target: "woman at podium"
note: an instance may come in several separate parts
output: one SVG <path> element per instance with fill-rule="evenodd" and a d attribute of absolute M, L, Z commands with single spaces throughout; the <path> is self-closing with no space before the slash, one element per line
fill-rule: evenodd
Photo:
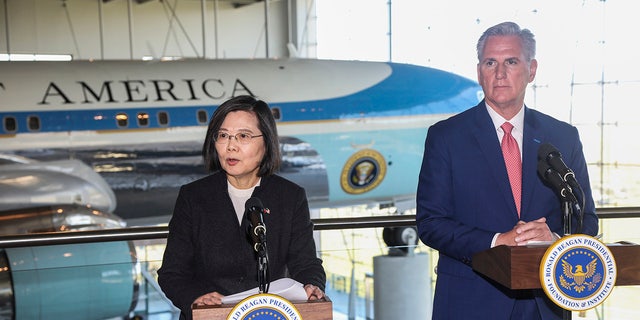
<path fill-rule="evenodd" d="M 321 259 L 317 258 L 306 193 L 302 187 L 275 174 L 280 165 L 281 158 L 276 124 L 269 106 L 264 102 L 249 96 L 239 96 L 226 101 L 216 109 L 210 121 L 203 146 L 204 163 L 210 175 L 181 187 L 169 225 L 169 233 L 161 267 L 158 271 L 158 281 L 164 293 L 181 311 L 181 319 L 191 319 L 191 305 L 220 305 L 224 296 L 259 287 L 264 279 L 273 281 L 287 276 L 302 283 L 310 300 L 323 298 L 326 278 Z M 261 225 L 264 238 L 259 241 L 253 233 L 256 221 Z M 250 198 L 264 207 L 244 208 Z M 248 215 L 257 210 L 260 214 L 259 219 L 252 222 Z M 262 258 L 258 251 L 269 254 Z M 262 279 L 258 270 L 265 271 Z"/>

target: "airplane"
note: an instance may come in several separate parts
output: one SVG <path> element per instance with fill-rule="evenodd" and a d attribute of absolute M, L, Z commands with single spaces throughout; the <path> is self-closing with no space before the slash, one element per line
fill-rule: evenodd
<path fill-rule="evenodd" d="M 201 149 L 208 122 L 215 108 L 230 97 L 247 93 L 269 103 L 277 123 L 284 164 L 279 173 L 305 187 L 311 208 L 364 203 L 380 203 L 406 208 L 415 206 L 415 193 L 426 131 L 431 124 L 471 107 L 483 98 L 481 88 L 473 81 L 441 70 L 402 63 L 289 59 L 141 61 L 0 62 L 0 218 L 3 222 L 0 234 L 86 230 L 168 222 L 179 186 L 205 175 L 201 157 Z M 112 242 L 0 249 L 0 268 L 10 271 L 11 277 L 0 277 L 0 286 L 8 292 L 6 308 L 0 308 L 0 317 L 85 319 L 90 315 L 105 318 L 131 314 L 138 300 L 139 280 L 142 273 L 131 242 Z"/>
<path fill-rule="evenodd" d="M 475 81 L 437 69 L 401 63 L 288 58 L 284 59 L 256 59 L 145 61 L 0 62 L 0 153 L 42 161 L 81 160 L 100 174 L 113 190 L 117 200 L 115 214 L 132 223 L 155 217 L 168 222 L 179 186 L 206 175 L 202 166 L 201 149 L 209 119 L 216 107 L 230 97 L 247 94 L 266 101 L 271 107 L 277 122 L 283 158 L 280 174 L 305 187 L 311 208 L 368 203 L 382 203 L 411 208 L 414 204 L 416 186 L 427 128 L 434 123 L 477 104 L 482 98 L 482 90 Z"/>

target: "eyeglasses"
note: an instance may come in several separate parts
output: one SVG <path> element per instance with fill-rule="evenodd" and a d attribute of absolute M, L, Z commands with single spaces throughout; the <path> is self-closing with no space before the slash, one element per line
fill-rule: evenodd
<path fill-rule="evenodd" d="M 241 144 L 249 144 L 252 140 L 252 139 L 257 137 L 261 137 L 264 135 L 258 135 L 252 136 L 251 134 L 243 132 L 236 133 L 235 135 L 226 132 L 220 131 L 221 132 L 217 132 L 214 136 L 214 139 L 216 143 L 221 144 L 227 143 L 228 140 L 231 140 L 232 136 L 235 140 Z"/>

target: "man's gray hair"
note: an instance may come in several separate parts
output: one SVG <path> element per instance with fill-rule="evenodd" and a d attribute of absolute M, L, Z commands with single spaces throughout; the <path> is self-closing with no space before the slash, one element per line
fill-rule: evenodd
<path fill-rule="evenodd" d="M 521 29 L 519 25 L 513 22 L 504 22 L 489 28 L 482 34 L 477 43 L 477 49 L 478 61 L 482 60 L 481 56 L 484 50 L 487 39 L 492 36 L 516 36 L 520 38 L 526 60 L 529 62 L 535 58 L 536 44 L 533 33 L 527 29 Z"/>

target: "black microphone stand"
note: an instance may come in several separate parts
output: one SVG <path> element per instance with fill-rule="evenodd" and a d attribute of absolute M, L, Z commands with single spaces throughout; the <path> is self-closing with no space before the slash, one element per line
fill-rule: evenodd
<path fill-rule="evenodd" d="M 571 235 L 571 218 L 573 214 L 573 205 L 574 201 L 568 200 L 566 197 L 562 199 L 563 219 L 564 219 L 563 224 L 563 236 Z M 572 320 L 572 312 L 563 308 L 563 320 Z"/>
<path fill-rule="evenodd" d="M 582 234 L 583 226 L 584 210 L 586 203 L 584 191 L 582 189 L 576 182 L 577 189 L 578 189 L 581 201 L 581 203 L 580 204 L 577 200 L 574 204 L 575 210 L 577 213 L 577 222 L 576 233 L 580 234 L 581 232 Z M 574 186 L 574 190 L 576 189 Z"/>
<path fill-rule="evenodd" d="M 564 236 L 572 235 L 571 228 L 571 220 L 574 213 L 574 209 L 577 216 L 578 225 L 577 229 L 577 233 L 581 233 L 582 227 L 582 208 L 579 204 L 577 199 L 574 197 L 562 197 L 563 220 L 564 218 L 563 226 L 563 230 Z M 572 320 L 572 312 L 563 308 L 563 320 Z M 584 194 L 583 197 L 584 200 Z"/>
<path fill-rule="evenodd" d="M 570 201 L 566 199 L 562 199 L 563 220 L 564 218 L 563 225 L 563 236 L 566 236 L 571 235 L 571 218 L 573 214 L 573 201 Z"/>
<path fill-rule="evenodd" d="M 258 258 L 257 259 L 258 264 L 257 267 L 257 275 L 259 286 L 259 293 L 268 293 L 269 287 L 269 278 L 268 263 L 269 265 L 266 239 L 266 235 L 264 232 L 258 234 L 258 242 L 256 243 L 254 248 L 257 253 Z"/>

